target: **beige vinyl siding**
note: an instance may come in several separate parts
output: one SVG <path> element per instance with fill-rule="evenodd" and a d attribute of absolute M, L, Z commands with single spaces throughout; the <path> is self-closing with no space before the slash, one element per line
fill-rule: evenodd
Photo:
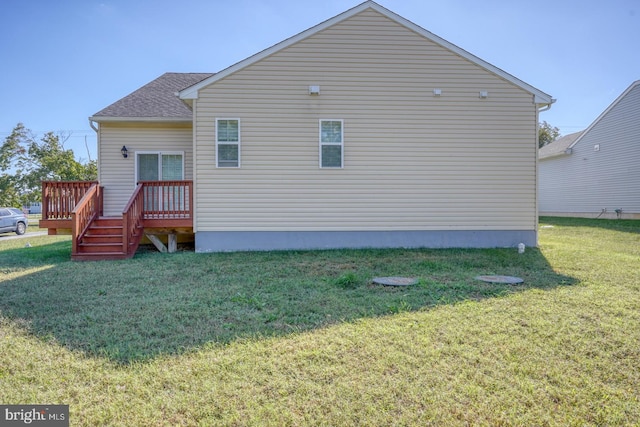
<path fill-rule="evenodd" d="M 99 180 L 104 189 L 104 215 L 120 215 L 134 190 L 136 181 L 135 172 L 136 152 L 147 151 L 159 151 L 184 152 L 184 173 L 185 179 L 192 179 L 193 175 L 192 140 L 192 124 L 152 124 L 138 123 L 134 124 L 124 123 L 101 123 L 99 129 L 99 153 L 100 159 Z M 122 158 L 120 150 L 123 145 L 127 147 L 129 155 L 127 159 Z"/>
<path fill-rule="evenodd" d="M 197 231 L 366 230 L 536 230 L 536 128 L 537 114 L 532 95 L 370 9 L 307 38 L 202 89 L 196 102 L 197 186 Z M 215 169 L 215 117 L 238 117 L 242 121 L 242 167 L 234 170 Z M 319 169 L 318 128 L 320 119 L 344 120 L 344 169 Z M 320 85 L 320 95 L 308 95 L 308 85 Z M 480 99 L 479 90 L 488 90 L 488 99 Z M 442 96 L 433 96 L 434 87 L 442 90 Z"/>

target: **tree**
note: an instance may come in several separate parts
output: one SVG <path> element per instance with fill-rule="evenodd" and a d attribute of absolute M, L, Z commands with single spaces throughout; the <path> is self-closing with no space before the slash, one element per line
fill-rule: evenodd
<path fill-rule="evenodd" d="M 76 160 L 72 150 L 64 148 L 64 143 L 71 134 L 48 132 L 38 141 L 35 135 L 21 123 L 18 123 L 11 133 L 0 147 L 0 206 L 23 206 L 30 202 L 41 200 L 41 180 L 95 180 L 97 176 L 97 163 L 91 160 L 86 163 L 81 163 Z"/>
<path fill-rule="evenodd" d="M 549 124 L 544 120 L 539 126 L 538 134 L 539 148 L 540 148 L 554 141 L 560 137 L 560 131 L 558 127 L 554 127 Z"/>

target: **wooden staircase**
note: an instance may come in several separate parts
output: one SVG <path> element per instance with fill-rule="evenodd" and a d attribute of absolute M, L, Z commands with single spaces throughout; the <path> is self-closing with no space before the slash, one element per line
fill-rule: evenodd
<path fill-rule="evenodd" d="M 161 252 L 174 252 L 177 248 L 177 234 L 193 234 L 193 184 L 191 180 L 180 180 L 176 181 L 143 181 L 139 182 L 119 217 L 103 217 L 103 190 L 97 181 L 70 181 L 66 182 L 42 181 L 42 218 L 39 223 L 40 227 L 47 228 L 50 235 L 55 235 L 60 231 L 64 234 L 71 234 L 72 238 L 71 258 L 76 261 L 125 259 L 133 257 L 146 229 L 148 238 Z M 167 247 L 156 235 L 167 235 Z"/>
<path fill-rule="evenodd" d="M 139 239 L 134 239 L 130 241 L 125 251 L 123 244 L 124 239 L 123 224 L 123 219 L 120 217 L 97 217 L 89 226 L 86 232 L 78 243 L 76 252 L 71 254 L 74 261 L 100 260 L 117 260 L 131 258 L 135 253 Z M 141 227 L 138 232 L 142 233 Z"/>

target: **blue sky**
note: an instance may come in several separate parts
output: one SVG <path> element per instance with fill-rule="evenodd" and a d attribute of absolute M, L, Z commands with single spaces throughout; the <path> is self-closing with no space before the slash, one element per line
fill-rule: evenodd
<path fill-rule="evenodd" d="M 1 0 L 0 5 L 0 137 L 3 141 L 19 121 L 37 133 L 49 131 L 72 131 L 66 144 L 80 159 L 96 158 L 96 134 L 89 126 L 88 117 L 165 72 L 217 72 L 247 57 L 359 4 L 360 0 L 155 0 Z M 621 93 L 634 81 L 640 79 L 640 0 L 587 1 L 583 0 L 482 0 L 378 0 L 379 4 L 556 98 L 557 103 L 540 117 L 567 134 L 586 128 Z"/>

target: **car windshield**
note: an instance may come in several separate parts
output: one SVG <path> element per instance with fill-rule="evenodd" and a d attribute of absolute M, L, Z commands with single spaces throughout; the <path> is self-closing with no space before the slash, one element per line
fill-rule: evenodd
<path fill-rule="evenodd" d="M 18 215 L 23 215 L 23 213 L 20 209 L 14 208 L 9 208 L 9 210 L 13 213 L 17 214 Z"/>

